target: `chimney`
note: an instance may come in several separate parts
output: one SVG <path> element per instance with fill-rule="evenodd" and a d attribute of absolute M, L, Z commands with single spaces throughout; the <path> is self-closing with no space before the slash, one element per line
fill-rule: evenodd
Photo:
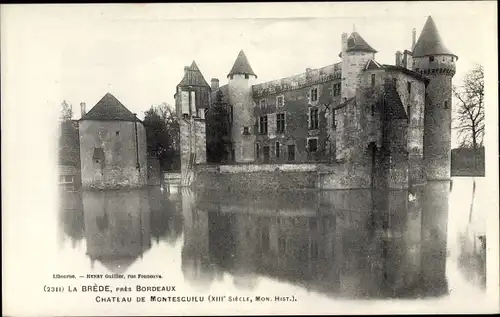
<path fill-rule="evenodd" d="M 219 80 L 216 78 L 212 78 L 211 81 L 211 90 L 214 91 L 218 90 L 219 88 Z"/>
<path fill-rule="evenodd" d="M 395 66 L 401 66 L 401 61 L 402 53 L 399 51 L 398 50 L 395 54 L 396 57 Z"/>
<path fill-rule="evenodd" d="M 80 104 L 81 112 L 81 117 L 85 116 L 86 112 L 86 104 L 85 102 L 81 102 Z"/>
<path fill-rule="evenodd" d="M 411 50 L 413 51 L 414 48 L 416 43 L 416 30 L 414 27 L 412 30 L 412 43 Z"/>

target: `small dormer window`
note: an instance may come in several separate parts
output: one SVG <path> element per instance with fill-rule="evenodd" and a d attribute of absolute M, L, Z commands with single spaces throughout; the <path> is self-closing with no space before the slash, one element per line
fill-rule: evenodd
<path fill-rule="evenodd" d="M 235 76 L 231 75 L 228 77 L 232 80 L 234 77 Z"/>
<path fill-rule="evenodd" d="M 245 74 L 245 79 L 249 79 L 249 75 L 247 74 Z"/>
<path fill-rule="evenodd" d="M 355 41 L 354 37 L 350 37 L 352 38 L 349 38 L 347 42 L 347 46 L 350 48 L 354 47 L 355 43 Z"/>
<path fill-rule="evenodd" d="M 429 56 L 429 62 L 434 62 L 434 56 Z"/>

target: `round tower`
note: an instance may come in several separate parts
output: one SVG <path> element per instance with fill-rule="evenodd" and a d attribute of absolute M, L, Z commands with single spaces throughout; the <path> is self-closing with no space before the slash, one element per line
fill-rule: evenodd
<path fill-rule="evenodd" d="M 455 63 L 458 57 L 449 50 L 443 43 L 433 19 L 429 16 L 426 22 L 418 40 L 415 45 L 413 52 L 413 70 L 427 77 L 430 81 L 426 88 L 426 95 L 424 117 L 424 168 L 427 180 L 448 180 L 451 176 L 451 120 L 452 98 L 452 79 L 455 73 Z"/>
<path fill-rule="evenodd" d="M 228 75 L 228 85 L 229 103 L 232 107 L 232 121 L 231 128 L 232 150 L 232 157 L 235 162 L 253 162 L 255 159 L 255 135 L 254 131 L 255 119 L 253 113 L 253 100 L 252 87 L 257 76 L 252 69 L 243 51 L 240 51 L 232 68 Z"/>
<path fill-rule="evenodd" d="M 341 103 L 354 98 L 361 83 L 361 79 L 364 69 L 370 60 L 374 60 L 376 51 L 355 31 L 349 37 L 346 32 L 342 34 L 342 51 L 340 55 L 342 68 L 341 85 Z M 355 123 L 360 121 L 360 114 L 357 107 L 344 107 L 335 111 L 336 123 L 336 160 L 347 161 L 354 160 L 361 152 L 358 147 L 364 147 L 358 142 L 361 131 Z"/>
<path fill-rule="evenodd" d="M 375 59 L 375 54 L 377 51 L 370 46 L 357 32 L 352 32 L 348 38 L 347 33 L 342 33 L 342 51 L 341 55 L 342 67 L 342 74 L 341 93 L 342 101 L 355 97 L 356 91 L 359 87 L 362 73 L 364 68 L 370 60 Z"/>

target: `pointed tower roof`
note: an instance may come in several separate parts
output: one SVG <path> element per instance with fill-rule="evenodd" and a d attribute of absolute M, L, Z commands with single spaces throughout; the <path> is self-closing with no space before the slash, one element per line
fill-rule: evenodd
<path fill-rule="evenodd" d="M 191 66 L 187 66 L 184 68 L 185 72 L 184 76 L 180 83 L 179 82 L 178 86 L 205 86 L 210 87 L 204 78 L 195 61 L 193 60 Z"/>
<path fill-rule="evenodd" d="M 252 69 L 244 52 L 241 50 L 238 55 L 231 70 L 228 75 L 241 74 L 248 74 L 257 77 L 257 76 Z"/>
<path fill-rule="evenodd" d="M 430 15 L 427 20 L 417 41 L 413 50 L 413 57 L 422 57 L 432 55 L 451 55 L 459 58 L 454 54 L 444 45 L 443 41 L 440 36 L 435 23 Z"/>
<path fill-rule="evenodd" d="M 362 51 L 376 53 L 378 52 L 370 46 L 358 33 L 354 31 L 350 35 L 347 40 L 347 47 L 346 52 L 355 51 Z"/>
<path fill-rule="evenodd" d="M 118 99 L 108 92 L 102 98 L 92 109 L 81 118 L 81 120 L 108 120 L 131 121 L 140 121 L 136 116 L 121 103 Z"/>

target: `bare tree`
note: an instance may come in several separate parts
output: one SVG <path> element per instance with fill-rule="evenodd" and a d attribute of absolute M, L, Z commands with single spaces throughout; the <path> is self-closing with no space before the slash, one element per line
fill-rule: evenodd
<path fill-rule="evenodd" d="M 456 124 L 455 128 L 458 132 L 458 136 L 461 147 L 471 147 L 476 150 L 483 145 L 484 132 L 485 126 L 484 101 L 484 71 L 483 66 L 478 65 L 466 74 L 461 86 L 457 86 L 453 87 L 453 93 L 456 98 L 458 107 L 456 113 L 456 117 L 454 120 Z"/>
<path fill-rule="evenodd" d="M 73 114 L 72 105 L 67 103 L 65 99 L 61 104 L 60 117 L 61 118 L 59 118 L 61 122 L 67 121 L 72 119 Z"/>

